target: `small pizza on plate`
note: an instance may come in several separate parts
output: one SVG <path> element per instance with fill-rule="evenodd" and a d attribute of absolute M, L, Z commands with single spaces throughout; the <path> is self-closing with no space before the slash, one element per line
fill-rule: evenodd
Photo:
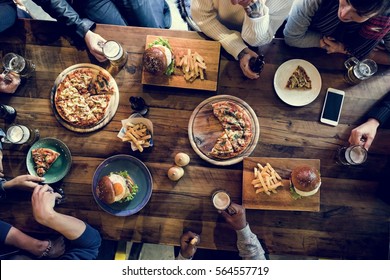
<path fill-rule="evenodd" d="M 109 105 L 111 97 L 114 93 L 114 89 L 110 84 L 110 77 L 100 71 L 97 73 L 93 69 L 87 68 L 79 68 L 67 74 L 57 87 L 54 99 L 55 106 L 58 113 L 63 120 L 76 127 L 85 128 L 93 126 L 103 120 Z"/>
<path fill-rule="evenodd" d="M 251 142 L 253 134 L 252 129 L 252 123 L 248 112 L 239 105 L 231 101 L 221 101 L 212 104 L 214 116 L 218 119 L 224 131 L 222 135 L 217 140 L 209 155 L 216 158 L 225 159 L 234 157 L 242 153 L 248 146 Z"/>
<path fill-rule="evenodd" d="M 299 65 L 297 67 L 289 78 L 286 85 L 286 88 L 291 89 L 304 89 L 302 90 L 310 89 L 312 88 L 312 84 L 310 78 L 303 67 Z"/>
<path fill-rule="evenodd" d="M 38 176 L 42 177 L 50 168 L 60 155 L 60 153 L 48 148 L 37 148 L 32 150 L 32 158 L 34 162 L 36 172 Z"/>

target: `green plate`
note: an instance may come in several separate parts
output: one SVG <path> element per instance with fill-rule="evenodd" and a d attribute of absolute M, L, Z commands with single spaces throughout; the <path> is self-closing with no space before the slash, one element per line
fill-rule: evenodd
<path fill-rule="evenodd" d="M 44 182 L 48 184 L 56 183 L 65 177 L 69 171 L 72 163 L 72 159 L 70 151 L 68 147 L 61 141 L 57 139 L 53 138 L 43 138 L 38 141 L 31 146 L 27 155 L 26 162 L 27 167 L 29 174 L 37 176 L 34 166 L 35 166 L 34 162 L 32 158 L 32 150 L 38 148 L 48 148 L 60 153 L 60 155 L 47 172 L 44 176 L 45 180 Z"/>

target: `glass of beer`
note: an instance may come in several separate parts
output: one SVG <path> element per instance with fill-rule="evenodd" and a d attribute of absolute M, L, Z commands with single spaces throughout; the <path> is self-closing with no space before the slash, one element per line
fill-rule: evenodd
<path fill-rule="evenodd" d="M 8 128 L 6 133 L 6 137 L 2 140 L 6 143 L 19 144 L 23 144 L 27 143 L 31 144 L 36 141 L 38 137 L 39 139 L 39 133 L 38 129 L 32 130 L 26 126 L 17 124 L 18 125 L 13 125 Z"/>
<path fill-rule="evenodd" d="M 126 64 L 128 57 L 127 53 L 122 47 L 119 43 L 113 40 L 111 40 L 104 42 L 100 42 L 99 45 L 102 49 L 104 56 L 109 60 L 112 65 L 120 68 L 124 66 Z"/>
<path fill-rule="evenodd" d="M 237 213 L 236 212 L 231 206 L 231 199 L 229 194 L 224 190 L 218 190 L 214 192 L 212 196 L 212 200 L 214 207 L 218 210 L 223 211 L 227 211 L 229 215 L 233 215 Z"/>
<path fill-rule="evenodd" d="M 17 54 L 13 53 L 7 53 L 3 58 L 3 66 L 5 70 L 3 74 L 7 75 L 9 72 L 13 72 L 18 74 L 22 77 L 27 78 L 31 76 L 34 73 L 35 69 L 35 64 L 30 60 L 26 59 L 23 57 Z"/>
<path fill-rule="evenodd" d="M 350 58 L 344 62 L 345 67 L 349 70 L 348 71 L 345 76 L 345 80 L 350 84 L 357 84 L 363 80 L 367 79 L 376 73 L 377 69 L 377 65 L 375 61 L 370 59 L 365 59 L 361 61 L 354 57 Z"/>
<path fill-rule="evenodd" d="M 368 152 L 363 146 L 359 145 L 351 145 L 353 146 L 345 147 L 341 147 L 338 151 L 338 162 L 344 165 L 359 165 L 365 162 L 367 158 Z"/>

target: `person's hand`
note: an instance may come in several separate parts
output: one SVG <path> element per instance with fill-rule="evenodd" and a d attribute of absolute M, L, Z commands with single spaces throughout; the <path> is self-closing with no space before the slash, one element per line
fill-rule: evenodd
<path fill-rule="evenodd" d="M 21 80 L 19 75 L 15 73 L 11 72 L 10 71 L 7 75 L 3 74 L 0 74 L 0 92 L 12 94 L 14 93 L 20 84 Z"/>
<path fill-rule="evenodd" d="M 249 62 L 252 57 L 257 58 L 258 56 L 258 54 L 248 48 L 246 48 L 240 53 L 239 57 L 240 67 L 244 75 L 250 79 L 255 79 L 259 78 L 259 73 L 256 73 L 251 70 L 249 66 Z"/>
<path fill-rule="evenodd" d="M 197 249 L 196 245 L 197 246 L 200 242 L 200 236 L 190 231 L 187 232 L 182 234 L 181 239 L 180 237 L 181 250 L 180 252 L 183 257 L 188 259 L 193 257 Z"/>
<path fill-rule="evenodd" d="M 31 198 L 32 204 L 33 215 L 37 222 L 43 225 L 50 223 L 51 218 L 53 218 L 56 213 L 54 209 L 56 199 L 63 198 L 59 193 L 54 193 L 52 189 L 49 185 L 45 184 L 46 185 L 41 185 L 35 188 Z"/>
<path fill-rule="evenodd" d="M 98 34 L 93 32 L 89 30 L 86 34 L 84 38 L 88 48 L 92 55 L 100 62 L 107 60 L 107 58 L 103 55 L 102 50 L 102 49 L 99 45 L 100 42 L 106 42 L 106 40 Z"/>
<path fill-rule="evenodd" d="M 12 189 L 10 188 L 21 190 L 29 190 L 33 191 L 35 187 L 39 186 L 39 183 L 42 183 L 45 179 L 42 177 L 35 176 L 31 175 L 20 175 L 8 181 L 3 184 L 4 189 Z"/>
<path fill-rule="evenodd" d="M 237 231 L 242 229 L 247 225 L 245 209 L 244 207 L 240 205 L 235 203 L 231 203 L 229 207 L 230 211 L 232 210 L 236 213 L 235 214 L 231 215 L 226 211 L 219 211 L 219 213 L 223 216 L 226 221 L 233 229 Z"/>
<path fill-rule="evenodd" d="M 335 53 L 337 53 L 348 54 L 348 53 L 345 48 L 344 44 L 335 40 L 334 38 L 325 36 L 321 39 L 320 40 L 320 47 L 326 50 L 328 54 Z"/>
<path fill-rule="evenodd" d="M 370 118 L 369 120 L 352 130 L 349 139 L 349 143 L 352 145 L 360 145 L 362 141 L 364 143 L 363 147 L 367 150 L 369 149 L 376 135 L 377 129 L 379 125 L 379 123 L 376 119 Z"/>

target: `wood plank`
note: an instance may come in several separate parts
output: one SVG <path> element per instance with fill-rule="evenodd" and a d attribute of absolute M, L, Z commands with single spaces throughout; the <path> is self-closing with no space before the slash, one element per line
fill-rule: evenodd
<path fill-rule="evenodd" d="M 290 189 L 290 175 L 292 170 L 296 167 L 302 165 L 307 165 L 315 167 L 316 169 L 320 171 L 320 160 L 310 159 L 281 158 L 246 157 L 248 158 L 244 158 L 242 191 L 242 204 L 245 208 L 252 209 L 278 210 L 293 211 L 320 211 L 320 195 L 321 187 L 316 194 L 308 197 L 303 197 L 300 199 L 295 199 L 291 196 Z M 258 163 L 265 167 L 268 162 L 282 178 L 282 185 L 276 189 L 277 193 L 272 193 L 268 195 L 265 193 L 260 193 L 256 194 L 256 190 L 251 183 L 254 178 L 254 168 L 257 164 Z"/>
<path fill-rule="evenodd" d="M 203 57 L 207 68 L 205 72 L 205 79 L 201 80 L 200 78 L 195 79 L 192 83 L 185 80 L 183 75 L 180 70 L 176 69 L 174 73 L 170 76 L 164 75 L 155 75 L 143 69 L 142 74 L 142 84 L 163 86 L 193 89 L 201 90 L 216 91 L 218 84 L 219 63 L 220 57 L 220 42 L 211 41 L 188 39 L 173 37 L 167 37 L 165 36 L 161 38 L 168 40 L 173 50 L 173 54 L 177 62 L 189 49 L 192 53 L 196 52 Z M 149 35 L 146 37 L 145 49 L 149 48 L 149 44 L 153 42 L 160 37 Z"/>

